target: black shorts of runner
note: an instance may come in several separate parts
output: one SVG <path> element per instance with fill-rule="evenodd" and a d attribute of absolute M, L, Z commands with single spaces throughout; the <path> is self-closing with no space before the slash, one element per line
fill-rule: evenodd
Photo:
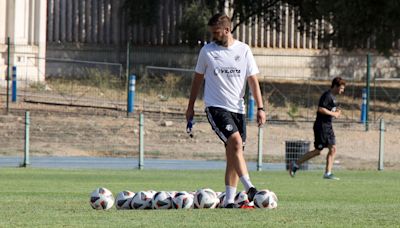
<path fill-rule="evenodd" d="M 313 127 L 314 133 L 314 145 L 315 149 L 321 150 L 331 145 L 335 145 L 336 143 L 335 136 L 332 125 L 331 123 L 321 123 L 315 122 Z"/>
<path fill-rule="evenodd" d="M 208 120 L 211 125 L 212 129 L 215 131 L 218 136 L 224 143 L 226 145 L 227 140 L 234 132 L 239 132 L 242 139 L 243 145 L 245 145 L 246 137 L 246 126 L 245 115 L 228 111 L 222 108 L 216 107 L 207 107 L 205 110 Z"/>

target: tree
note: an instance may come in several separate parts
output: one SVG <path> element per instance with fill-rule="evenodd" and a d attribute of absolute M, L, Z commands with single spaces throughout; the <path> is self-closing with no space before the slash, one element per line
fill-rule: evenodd
<path fill-rule="evenodd" d="M 251 24 L 258 17 L 263 17 L 266 24 L 279 24 L 281 14 L 278 7 L 283 4 L 287 4 L 294 8 L 300 16 L 300 21 L 310 24 L 316 20 L 322 20 L 331 25 L 325 32 L 325 36 L 323 42 L 334 42 L 337 46 L 351 50 L 351 49 L 367 47 L 375 48 L 382 53 L 389 54 L 394 46 L 394 43 L 400 40 L 400 0 L 387 0 L 383 1 L 379 0 L 312 0 L 230 0 L 230 6 L 233 10 L 230 16 L 234 22 L 233 31 L 241 24 Z M 181 28 L 191 43 L 196 42 L 199 37 L 205 37 L 205 34 L 188 35 L 195 31 L 205 33 L 204 26 L 199 24 L 204 22 L 204 18 L 209 12 L 213 13 L 223 11 L 226 1 L 222 0 L 179 0 L 188 3 L 189 7 L 185 12 L 185 16 L 192 22 L 199 20 L 199 23 L 192 23 L 189 27 L 185 20 Z M 141 21 L 150 22 L 145 17 L 151 15 L 155 15 L 158 9 L 157 6 L 160 0 L 151 0 L 147 1 L 140 1 L 140 4 L 125 4 L 132 19 L 139 16 Z M 138 2 L 140 0 L 127 0 L 126 2 Z M 193 8 L 197 3 L 197 14 Z M 300 31 L 305 28 L 299 27 Z"/>
<path fill-rule="evenodd" d="M 263 17 L 267 23 L 273 23 L 271 22 L 279 23 L 280 19 L 280 14 L 275 8 L 284 2 L 280 0 L 234 0 L 232 4 L 233 11 L 231 17 L 231 21 L 235 22 L 231 32 L 233 32 L 242 24 L 248 24 L 253 23 L 256 17 Z"/>
<path fill-rule="evenodd" d="M 182 31 L 183 35 L 183 40 L 187 40 L 188 45 L 191 47 L 197 46 L 199 42 L 202 43 L 206 39 L 207 29 L 207 22 L 211 16 L 211 12 L 208 8 L 203 5 L 192 2 L 184 11 L 182 21 L 182 23 L 177 27 Z"/>
<path fill-rule="evenodd" d="M 158 12 L 160 5 L 160 0 L 125 0 L 124 5 L 123 3 L 122 10 L 123 10 L 127 13 L 130 25 L 131 24 L 141 24 L 147 26 L 153 25 L 157 22 L 158 16 L 157 12 Z"/>
<path fill-rule="evenodd" d="M 303 21 L 308 22 L 318 19 L 323 19 L 332 25 L 333 29 L 326 34 L 325 42 L 332 41 L 337 42 L 339 46 L 350 50 L 352 49 L 365 47 L 368 42 L 370 46 L 376 48 L 380 53 L 390 54 L 395 42 L 398 42 L 400 38 L 400 0 L 387 0 L 383 1 L 379 0 L 338 0 L 334 1 L 328 0 L 289 0 L 288 3 L 297 7 Z"/>

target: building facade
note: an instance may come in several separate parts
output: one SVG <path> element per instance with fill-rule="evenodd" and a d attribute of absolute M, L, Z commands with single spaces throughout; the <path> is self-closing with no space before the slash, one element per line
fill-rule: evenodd
<path fill-rule="evenodd" d="M 45 77 L 46 36 L 47 0 L 4 0 L 0 2 L 0 84 L 3 85 L 6 83 L 6 79 L 8 72 L 8 65 L 17 67 L 19 80 L 42 81 Z M 10 47 L 8 51 L 8 40 L 10 43 Z M 11 69 L 9 73 L 11 75 Z"/>

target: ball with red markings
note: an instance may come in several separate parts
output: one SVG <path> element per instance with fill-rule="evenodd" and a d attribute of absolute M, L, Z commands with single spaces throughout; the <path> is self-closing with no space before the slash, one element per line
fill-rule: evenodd
<path fill-rule="evenodd" d="M 190 194 L 185 191 L 179 191 L 181 192 L 177 192 L 173 198 L 172 202 L 173 208 L 178 209 L 188 209 L 193 208 L 194 196 Z"/>
<path fill-rule="evenodd" d="M 96 189 L 91 193 L 90 198 L 90 205 L 91 205 L 93 209 L 102 210 L 106 210 L 110 209 L 113 205 L 114 203 L 114 199 L 113 195 L 111 191 L 103 187 L 101 187 Z"/>
<path fill-rule="evenodd" d="M 254 197 L 254 206 L 257 208 L 261 208 L 272 209 L 277 208 L 278 204 L 278 199 L 275 193 L 266 189 L 265 189 L 257 192 Z"/>
<path fill-rule="evenodd" d="M 131 205 L 130 205 L 132 209 L 151 209 L 152 205 L 152 199 L 155 193 L 156 192 L 150 191 L 140 191 L 135 194 L 131 201 Z"/>
<path fill-rule="evenodd" d="M 218 205 L 219 201 L 219 200 L 216 194 L 213 190 L 208 188 L 203 188 L 205 189 L 200 189 L 196 191 L 194 198 L 194 208 L 205 208 L 212 209 L 216 207 Z"/>
<path fill-rule="evenodd" d="M 119 192 L 116 197 L 115 200 L 116 207 L 118 210 L 131 209 L 131 201 L 135 194 L 136 193 L 126 190 L 125 191 Z"/>
<path fill-rule="evenodd" d="M 172 198 L 169 192 L 161 191 L 155 193 L 152 199 L 152 208 L 155 209 L 171 209 L 172 207 Z"/>

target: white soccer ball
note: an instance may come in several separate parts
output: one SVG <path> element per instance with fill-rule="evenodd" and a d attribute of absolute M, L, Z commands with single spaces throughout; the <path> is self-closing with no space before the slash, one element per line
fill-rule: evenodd
<path fill-rule="evenodd" d="M 262 208 L 273 209 L 277 207 L 278 205 L 278 199 L 275 193 L 271 191 L 265 189 L 257 192 L 254 197 L 254 206 L 257 208 Z"/>
<path fill-rule="evenodd" d="M 105 188 L 101 187 L 96 189 L 91 193 L 90 200 L 90 205 L 91 205 L 93 209 L 101 210 L 107 210 L 111 208 L 113 206 L 114 202 L 114 198 L 112 192 Z"/>
<path fill-rule="evenodd" d="M 152 199 L 152 208 L 155 209 L 170 209 L 172 206 L 172 199 L 171 195 L 167 192 L 163 191 L 162 191 L 155 193 L 155 194 Z"/>
<path fill-rule="evenodd" d="M 119 192 L 116 197 L 115 200 L 116 207 L 118 210 L 127 209 L 132 209 L 131 206 L 131 201 L 135 194 L 136 193 L 126 190 L 125 191 Z"/>
<path fill-rule="evenodd" d="M 235 203 L 236 207 L 240 208 L 241 207 L 249 204 L 249 201 L 247 193 L 244 191 L 239 191 L 235 196 L 234 201 L 234 205 Z"/>
<path fill-rule="evenodd" d="M 188 209 L 193 208 L 193 199 L 194 199 L 193 195 L 190 194 L 185 191 L 183 191 L 175 193 L 174 197 L 172 197 L 172 208 L 179 209 Z"/>
<path fill-rule="evenodd" d="M 167 192 L 171 197 L 172 198 L 176 197 L 174 196 L 179 192 L 177 191 L 171 191 Z"/>
<path fill-rule="evenodd" d="M 135 194 L 131 201 L 131 208 L 136 209 L 151 209 L 152 205 L 152 199 L 155 193 L 151 191 L 140 191 Z"/>
<path fill-rule="evenodd" d="M 217 207 L 220 208 L 224 208 L 225 200 L 226 193 L 224 192 L 222 192 L 222 193 L 218 195 L 218 203 Z"/>
<path fill-rule="evenodd" d="M 197 208 L 209 208 L 211 209 L 216 207 L 219 201 L 216 194 L 213 190 L 208 188 L 203 188 L 205 189 L 200 189 L 197 191 L 196 191 L 194 199 L 194 207 Z"/>
<path fill-rule="evenodd" d="M 177 192 L 173 198 L 172 202 L 173 208 L 178 209 L 188 209 L 193 208 L 193 206 L 194 196 L 190 194 L 185 191 L 180 191 L 182 192 Z"/>

